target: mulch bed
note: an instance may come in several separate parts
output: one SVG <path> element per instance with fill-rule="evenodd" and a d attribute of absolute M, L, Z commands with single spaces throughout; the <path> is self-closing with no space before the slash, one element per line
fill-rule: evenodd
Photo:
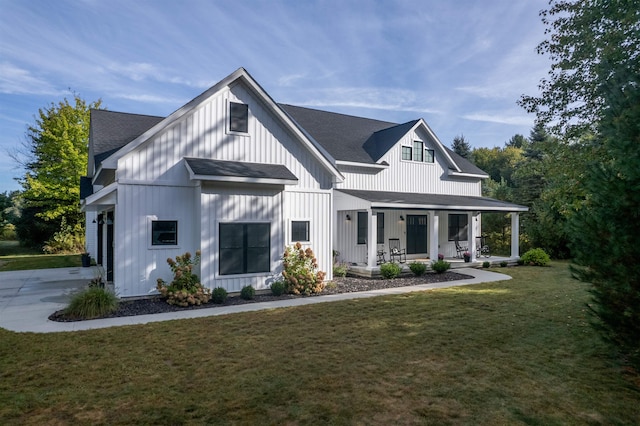
<path fill-rule="evenodd" d="M 181 311 L 194 309 L 211 308 L 272 301 L 304 297 L 314 297 L 318 295 L 302 296 L 287 294 L 275 296 L 269 293 L 257 294 L 250 300 L 243 299 L 238 295 L 229 296 L 224 304 L 209 303 L 197 306 L 182 307 L 170 305 L 158 297 L 154 297 L 121 301 L 116 311 L 102 318 L 109 318 Z M 448 271 L 441 274 L 429 272 L 420 277 L 410 276 L 396 278 L 391 280 L 370 278 L 348 277 L 338 277 L 333 280 L 334 285 L 329 285 L 319 295 L 325 295 L 367 291 L 379 289 L 401 287 L 460 280 L 474 278 L 469 275 Z M 84 319 L 66 316 L 63 309 L 48 316 L 51 321 L 66 322 L 80 321 Z"/>

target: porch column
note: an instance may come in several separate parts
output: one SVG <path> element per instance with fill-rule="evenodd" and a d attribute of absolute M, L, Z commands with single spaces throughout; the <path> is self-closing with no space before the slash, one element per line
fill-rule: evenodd
<path fill-rule="evenodd" d="M 511 258 L 519 258 L 519 212 L 512 212 L 511 215 Z"/>
<path fill-rule="evenodd" d="M 429 234 L 430 238 L 429 251 L 429 255 L 431 262 L 437 261 L 439 252 L 439 217 L 436 211 L 429 211 L 428 213 L 430 225 L 430 232 Z"/>
<path fill-rule="evenodd" d="M 469 242 L 468 247 L 470 252 L 471 262 L 476 262 L 476 242 L 474 216 L 475 218 L 474 212 L 467 212 L 468 220 L 468 224 L 467 226 Z"/>
<path fill-rule="evenodd" d="M 367 260 L 367 264 L 368 268 L 373 268 L 376 266 L 377 260 L 377 215 L 372 212 L 374 211 L 370 210 L 368 212 L 368 226 L 367 247 L 368 255 Z"/>

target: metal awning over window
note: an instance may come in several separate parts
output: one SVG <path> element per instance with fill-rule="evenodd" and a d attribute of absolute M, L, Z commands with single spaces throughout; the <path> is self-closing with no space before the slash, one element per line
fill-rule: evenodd
<path fill-rule="evenodd" d="M 190 175 L 191 180 L 196 180 L 226 182 L 254 183 L 261 184 L 295 185 L 299 182 L 297 178 L 285 165 L 230 161 L 196 158 L 185 158 L 185 163 Z"/>

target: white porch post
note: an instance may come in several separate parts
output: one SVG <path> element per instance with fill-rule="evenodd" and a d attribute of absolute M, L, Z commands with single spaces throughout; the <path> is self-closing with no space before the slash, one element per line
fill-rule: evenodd
<path fill-rule="evenodd" d="M 476 262 L 476 245 L 474 217 L 474 212 L 467 212 L 468 220 L 468 226 L 467 224 L 468 232 L 468 236 L 469 240 L 468 243 L 468 247 L 470 252 L 471 262 Z"/>
<path fill-rule="evenodd" d="M 370 269 L 376 267 L 377 255 L 377 215 L 373 214 L 373 210 L 368 210 L 368 225 L 367 248 L 368 252 L 367 265 Z"/>
<path fill-rule="evenodd" d="M 519 258 L 519 212 L 512 212 L 511 215 L 511 258 Z"/>
<path fill-rule="evenodd" d="M 439 217 L 436 211 L 429 211 L 428 214 L 430 226 L 430 234 L 429 255 L 431 262 L 437 261 L 439 252 Z"/>

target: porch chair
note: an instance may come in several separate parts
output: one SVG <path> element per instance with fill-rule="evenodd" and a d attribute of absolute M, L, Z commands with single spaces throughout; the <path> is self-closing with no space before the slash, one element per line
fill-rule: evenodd
<path fill-rule="evenodd" d="M 386 263 L 386 259 L 385 257 L 386 251 L 385 253 L 383 245 L 378 245 L 377 250 L 377 262 L 378 266 L 380 264 Z"/>
<path fill-rule="evenodd" d="M 453 241 L 455 242 L 456 252 L 456 257 L 459 258 L 463 258 L 464 254 L 464 253 L 468 251 L 468 247 L 464 247 L 460 245 L 460 242 L 458 238 L 457 238 Z"/>
<path fill-rule="evenodd" d="M 396 257 L 397 259 L 398 257 L 399 263 L 406 263 L 406 249 L 400 247 L 400 241 L 397 237 L 392 239 L 389 239 L 390 259 L 392 263 Z"/>

